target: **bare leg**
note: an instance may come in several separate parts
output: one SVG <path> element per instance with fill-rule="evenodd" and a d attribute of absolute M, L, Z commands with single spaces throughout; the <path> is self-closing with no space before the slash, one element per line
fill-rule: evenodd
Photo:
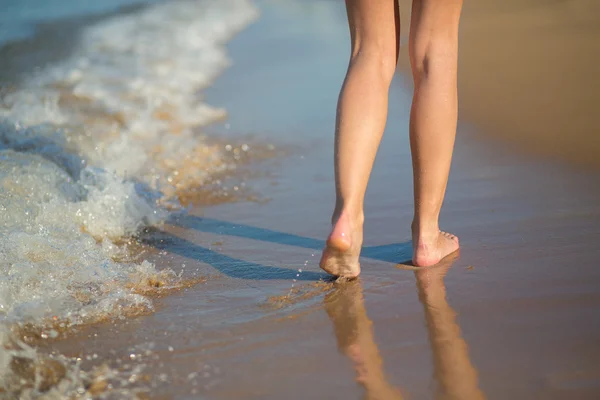
<path fill-rule="evenodd" d="M 458 106 L 457 89 L 458 30 L 462 0 L 413 0 L 409 45 L 409 51 L 414 83 L 414 93 L 410 124 L 410 138 L 413 163 L 415 211 L 412 227 L 413 245 L 413 263 L 417 266 L 428 266 L 436 263 L 459 248 L 458 237 L 439 231 L 438 220 L 446 188 L 450 167 L 456 131 Z"/>
<path fill-rule="evenodd" d="M 352 46 L 351 57 L 346 77 L 339 97 L 337 115 L 335 149 L 336 203 L 332 219 L 333 228 L 324 250 L 320 265 L 326 271 L 337 276 L 356 277 L 360 272 L 359 257 L 362 244 L 363 204 L 368 181 L 375 157 L 386 124 L 389 86 L 394 74 L 398 55 L 399 35 L 399 12 L 397 0 L 346 0 Z"/>

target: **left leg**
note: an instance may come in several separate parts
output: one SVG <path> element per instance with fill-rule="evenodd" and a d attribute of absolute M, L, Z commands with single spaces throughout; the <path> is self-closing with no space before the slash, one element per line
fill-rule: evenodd
<path fill-rule="evenodd" d="M 346 0 L 352 47 L 351 57 L 346 77 L 340 95 L 338 104 L 335 145 L 336 204 L 332 219 L 333 226 L 320 264 L 322 269 L 336 276 L 356 277 L 360 272 L 359 259 L 362 242 L 363 205 L 366 188 L 375 157 L 386 124 L 388 101 L 388 90 L 395 71 L 398 56 L 399 12 L 397 0 Z"/>

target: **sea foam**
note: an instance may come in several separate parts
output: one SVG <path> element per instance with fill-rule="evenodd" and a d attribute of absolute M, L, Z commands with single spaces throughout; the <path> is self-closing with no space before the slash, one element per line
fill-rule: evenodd
<path fill-rule="evenodd" d="M 199 94 L 230 63 L 223 46 L 232 35 L 257 17 L 257 9 L 247 0 L 205 0 L 201 1 L 169 1 L 99 21 L 83 29 L 69 57 L 32 74 L 0 99 L 0 303 L 0 335 L 4 350 L 0 349 L 0 385 L 6 392 L 23 397 L 35 397 L 43 392 L 58 398 L 75 390 L 80 394 L 88 390 L 78 367 L 61 362 L 70 383 L 47 385 L 39 377 L 29 381 L 21 376 L 15 360 L 25 359 L 38 366 L 49 364 L 8 329 L 16 325 L 47 331 L 57 321 L 65 326 L 153 311 L 153 303 L 138 290 L 141 278 L 157 276 L 169 285 L 177 285 L 177 275 L 172 271 L 159 271 L 150 263 L 128 261 L 127 249 L 114 243 L 134 234 L 143 227 L 161 224 L 168 212 L 163 206 L 165 199 L 176 200 L 180 191 L 201 185 L 212 174 L 231 167 L 217 148 L 206 145 L 197 128 L 224 116 L 224 111 L 205 104 Z"/>

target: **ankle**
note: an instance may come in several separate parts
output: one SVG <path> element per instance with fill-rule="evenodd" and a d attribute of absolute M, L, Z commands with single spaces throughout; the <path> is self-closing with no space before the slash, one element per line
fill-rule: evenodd
<path fill-rule="evenodd" d="M 332 223 L 334 224 L 342 217 L 346 218 L 353 228 L 356 227 L 362 227 L 364 220 L 364 212 L 362 207 L 352 207 L 346 206 L 344 207 L 336 208 L 333 214 L 332 219 Z"/>
<path fill-rule="evenodd" d="M 416 240 L 420 242 L 427 242 L 438 237 L 440 231 L 438 223 L 436 219 L 432 221 L 421 221 L 414 219 L 411 225 L 413 240 Z"/>

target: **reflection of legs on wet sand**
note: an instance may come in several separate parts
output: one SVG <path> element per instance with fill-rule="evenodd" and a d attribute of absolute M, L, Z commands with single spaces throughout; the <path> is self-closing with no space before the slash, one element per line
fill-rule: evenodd
<path fill-rule="evenodd" d="M 420 301 L 424 304 L 426 321 L 434 357 L 435 378 L 439 385 L 436 398 L 443 399 L 471 400 L 486 398 L 478 386 L 477 371 L 469 359 L 468 346 L 461 335 L 460 328 L 456 322 L 456 314 L 446 300 L 446 292 L 443 279 L 455 258 L 446 260 L 436 267 L 420 269 L 415 272 Z"/>
<path fill-rule="evenodd" d="M 360 281 L 340 283 L 338 289 L 329 294 L 325 299 L 326 310 L 333 324 L 339 349 L 352 361 L 356 371 L 356 380 L 366 389 L 366 398 L 376 400 L 397 400 L 402 399 L 401 393 L 387 381 L 383 367 L 383 362 L 373 336 L 372 323 L 367 316 Z"/>
<path fill-rule="evenodd" d="M 457 256 L 444 259 L 438 266 L 415 270 L 419 298 L 424 307 L 426 321 L 434 359 L 435 378 L 438 383 L 436 398 L 441 399 L 470 400 L 481 400 L 486 398 L 478 386 L 477 371 L 470 361 L 467 344 L 461 335 L 460 329 L 456 321 L 456 314 L 446 300 L 446 293 L 443 278 Z M 351 281 L 338 284 L 338 288 L 324 298 L 326 310 L 333 324 L 339 349 L 352 361 L 356 371 L 356 380 L 366 389 L 366 399 L 402 399 L 402 394 L 387 381 L 383 367 L 383 361 L 373 337 L 372 323 L 366 313 L 361 285 L 359 281 Z"/>

